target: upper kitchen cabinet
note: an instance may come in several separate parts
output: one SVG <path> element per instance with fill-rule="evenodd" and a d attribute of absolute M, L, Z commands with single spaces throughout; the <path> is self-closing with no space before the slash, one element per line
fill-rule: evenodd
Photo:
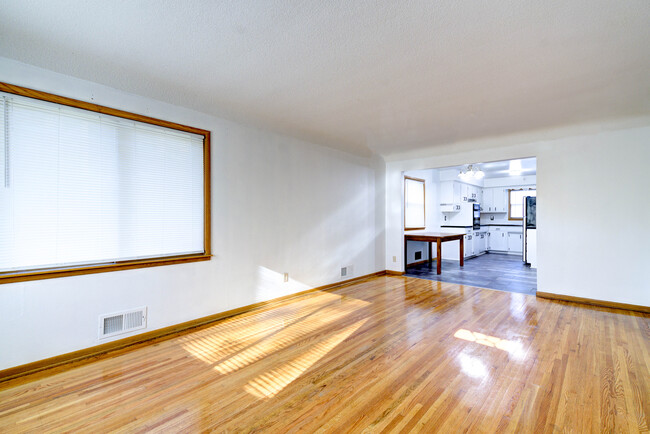
<path fill-rule="evenodd" d="M 495 188 L 493 192 L 493 204 L 495 212 L 503 212 L 503 213 L 507 212 L 507 189 L 501 188 Z"/>
<path fill-rule="evenodd" d="M 483 200 L 481 203 L 481 212 L 485 213 L 490 212 L 494 212 L 493 195 L 493 189 L 491 188 L 484 188 L 483 191 Z"/>
<path fill-rule="evenodd" d="M 482 212 L 487 213 L 503 213 L 507 212 L 507 205 L 506 201 L 507 197 L 507 193 L 506 189 L 499 187 L 494 188 L 487 188 L 483 189 L 482 208 Z"/>
<path fill-rule="evenodd" d="M 460 191 L 461 201 L 464 202 L 468 202 L 468 201 L 470 197 L 470 186 L 466 184 L 462 183 L 460 183 Z"/>
<path fill-rule="evenodd" d="M 440 203 L 443 205 L 458 204 L 462 201 L 461 196 L 461 188 L 460 184 L 454 181 L 447 181 L 440 184 L 441 199 Z"/>
<path fill-rule="evenodd" d="M 472 185 L 470 185 L 469 188 L 469 199 L 472 201 L 477 202 L 481 202 L 482 198 L 481 189 L 480 187 Z"/>
<path fill-rule="evenodd" d="M 465 202 L 472 202 L 470 201 L 480 202 L 481 190 L 479 187 L 455 181 L 447 181 L 441 182 L 440 187 L 441 205 L 448 205 L 457 204 Z"/>

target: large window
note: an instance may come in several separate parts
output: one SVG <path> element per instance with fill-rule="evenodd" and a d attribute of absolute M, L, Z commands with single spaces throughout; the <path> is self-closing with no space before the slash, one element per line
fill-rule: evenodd
<path fill-rule="evenodd" d="M 209 259 L 209 132 L 0 83 L 0 110 L 3 115 L 0 121 L 0 243 L 0 282 L 32 279 L 188 261 Z"/>
<path fill-rule="evenodd" d="M 529 196 L 536 196 L 536 189 L 509 189 L 508 192 L 508 220 L 523 220 L 523 201 L 524 197 Z"/>
<path fill-rule="evenodd" d="M 425 180 L 405 176 L 404 182 L 405 188 L 405 195 L 404 210 L 405 222 L 404 226 L 405 230 L 410 230 L 425 229 Z"/>

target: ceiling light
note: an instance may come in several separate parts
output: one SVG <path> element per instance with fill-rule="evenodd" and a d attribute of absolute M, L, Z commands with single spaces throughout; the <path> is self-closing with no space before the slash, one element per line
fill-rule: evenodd
<path fill-rule="evenodd" d="M 522 174 L 522 167 L 521 160 L 513 160 L 509 162 L 509 169 L 508 171 L 509 175 L 514 176 L 518 176 Z"/>
<path fill-rule="evenodd" d="M 484 177 L 485 175 L 484 173 L 478 166 L 474 165 L 469 165 L 465 168 L 461 169 L 458 175 L 461 179 L 468 179 L 473 178 L 480 179 Z"/>

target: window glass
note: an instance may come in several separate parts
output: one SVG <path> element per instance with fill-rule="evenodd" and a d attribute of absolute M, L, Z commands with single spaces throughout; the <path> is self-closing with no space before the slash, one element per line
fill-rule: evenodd
<path fill-rule="evenodd" d="M 509 190 L 509 220 L 521 220 L 523 217 L 523 203 L 524 197 L 529 196 L 536 196 L 536 190 L 532 189 L 526 189 L 524 190 Z"/>
<path fill-rule="evenodd" d="M 28 270 L 77 267 L 87 265 L 204 253 L 204 136 L 11 94 L 0 94 L 2 105 L 0 169 L 3 176 L 0 186 L 0 273 Z"/>
<path fill-rule="evenodd" d="M 425 184 L 424 180 L 413 178 L 405 177 L 405 229 L 424 229 L 425 225 Z"/>

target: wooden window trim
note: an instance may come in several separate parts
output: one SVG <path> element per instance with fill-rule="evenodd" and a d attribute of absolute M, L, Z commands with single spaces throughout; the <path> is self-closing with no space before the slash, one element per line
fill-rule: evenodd
<path fill-rule="evenodd" d="M 508 220 L 511 221 L 521 221 L 524 219 L 522 218 L 512 217 L 511 214 L 511 195 L 512 191 L 521 191 L 524 189 L 508 189 Z"/>
<path fill-rule="evenodd" d="M 511 214 L 511 192 L 514 191 L 531 191 L 536 189 L 528 188 L 520 188 L 518 189 L 508 189 L 508 206 L 507 204 L 508 210 L 508 220 L 511 221 L 523 221 L 523 217 L 519 218 L 520 217 L 512 217 Z"/>
<path fill-rule="evenodd" d="M 404 179 L 404 221 L 403 223 L 404 231 L 423 230 L 427 227 L 406 227 L 406 181 L 407 179 L 415 181 L 422 182 L 423 184 L 423 193 L 424 197 L 423 206 L 423 217 L 426 224 L 426 181 L 423 179 L 407 176 L 405 174 Z"/>
<path fill-rule="evenodd" d="M 204 189 L 204 253 L 198 254 L 158 257 L 154 257 L 138 260 L 129 260 L 98 264 L 89 264 L 76 267 L 63 267 L 0 273 L 0 284 L 21 281 L 45 279 L 51 278 L 148 267 L 209 260 L 211 256 L 211 206 L 210 199 L 211 195 L 210 182 L 210 131 L 120 110 L 32 89 L 6 83 L 0 81 L 0 91 L 3 92 L 90 111 L 181 131 L 203 136 L 203 151 L 204 173 L 203 185 Z"/>

